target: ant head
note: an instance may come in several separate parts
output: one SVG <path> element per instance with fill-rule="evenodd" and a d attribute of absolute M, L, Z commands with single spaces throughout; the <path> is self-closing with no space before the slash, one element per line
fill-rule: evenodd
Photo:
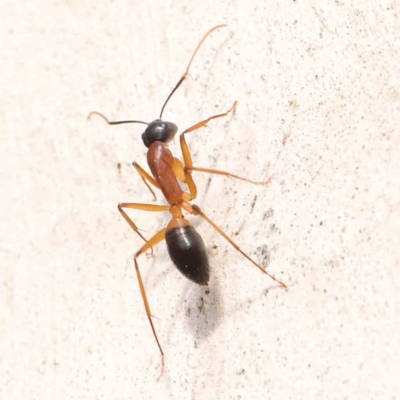
<path fill-rule="evenodd" d="M 149 149 L 150 145 L 156 141 L 160 141 L 164 143 L 168 143 L 172 140 L 178 129 L 178 128 L 174 123 L 170 122 L 163 121 L 158 119 L 150 123 L 142 135 L 142 139 L 144 144 Z"/>

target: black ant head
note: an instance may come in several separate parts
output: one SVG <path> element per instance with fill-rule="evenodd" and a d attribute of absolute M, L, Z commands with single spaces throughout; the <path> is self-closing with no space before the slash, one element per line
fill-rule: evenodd
<path fill-rule="evenodd" d="M 142 139 L 144 144 L 149 149 L 150 145 L 156 141 L 160 141 L 164 143 L 168 143 L 172 140 L 178 129 L 178 128 L 174 123 L 170 122 L 163 121 L 158 119 L 150 123 L 142 135 Z"/>

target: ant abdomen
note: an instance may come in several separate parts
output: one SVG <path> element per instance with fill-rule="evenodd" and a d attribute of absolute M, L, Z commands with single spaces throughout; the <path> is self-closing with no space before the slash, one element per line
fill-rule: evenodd
<path fill-rule="evenodd" d="M 209 280 L 210 275 L 208 259 L 206 249 L 203 241 L 201 237 L 194 227 L 190 225 L 180 226 L 167 230 L 165 237 L 170 258 L 174 264 L 182 274 L 190 280 L 200 285 L 207 285 Z"/>

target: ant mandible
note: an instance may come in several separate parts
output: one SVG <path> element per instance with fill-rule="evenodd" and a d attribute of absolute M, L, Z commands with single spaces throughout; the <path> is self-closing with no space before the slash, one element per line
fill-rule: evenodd
<path fill-rule="evenodd" d="M 103 114 L 96 112 L 89 113 L 88 119 L 93 115 L 101 116 L 109 125 L 136 123 L 148 125 L 142 136 L 143 143 L 148 149 L 147 160 L 152 176 L 145 171 L 138 163 L 133 162 L 134 167 L 155 198 L 155 194 L 150 185 L 161 190 L 169 205 L 142 204 L 136 203 L 120 203 L 117 208 L 131 228 L 146 242 L 134 256 L 134 263 L 138 281 L 147 316 L 155 339 L 161 354 L 161 376 L 164 370 L 164 354 L 153 323 L 149 304 L 137 260 L 139 256 L 152 248 L 161 241 L 165 240 L 170 258 L 180 272 L 190 280 L 200 285 L 208 285 L 210 274 L 208 258 L 204 243 L 200 235 L 183 215 L 183 210 L 190 214 L 202 217 L 238 251 L 260 270 L 287 290 L 286 285 L 270 274 L 241 249 L 235 242 L 201 211 L 197 205 L 189 204 L 197 197 L 197 188 L 192 176 L 193 171 L 202 172 L 231 177 L 259 185 L 268 185 L 270 181 L 264 182 L 256 182 L 224 171 L 197 167 L 193 166 L 190 150 L 186 142 L 185 135 L 207 125 L 211 120 L 223 117 L 234 111 L 237 105 L 236 100 L 230 109 L 224 113 L 212 116 L 198 123 L 183 131 L 180 135 L 180 143 L 183 159 L 183 164 L 178 158 L 174 157 L 168 147 L 168 143 L 172 140 L 178 129 L 174 123 L 162 120 L 162 114 L 169 100 L 187 76 L 194 57 L 205 40 L 213 32 L 227 25 L 218 25 L 208 31 L 200 41 L 193 54 L 184 73 L 167 98 L 161 110 L 159 118 L 150 123 L 135 120 L 109 121 Z M 132 209 L 156 212 L 170 212 L 172 216 L 168 226 L 161 230 L 148 240 L 141 234 L 136 225 L 123 209 Z M 183 191 L 178 182 L 179 181 L 187 185 L 188 191 Z"/>

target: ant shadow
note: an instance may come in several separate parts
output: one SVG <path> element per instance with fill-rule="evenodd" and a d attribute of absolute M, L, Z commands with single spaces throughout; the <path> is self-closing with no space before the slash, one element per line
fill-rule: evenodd
<path fill-rule="evenodd" d="M 224 301 L 224 296 L 221 295 L 221 282 L 219 278 L 212 278 L 208 287 L 202 287 L 188 282 L 183 292 L 183 300 L 179 302 L 185 309 L 185 315 L 188 327 L 194 340 L 194 348 L 200 347 L 201 343 L 211 337 L 214 331 L 222 324 L 224 320 L 234 318 L 244 312 L 248 311 L 255 304 L 262 304 L 262 307 L 268 299 L 268 295 L 273 291 L 282 289 L 279 285 L 268 286 L 256 293 L 240 301 L 240 303 L 233 304 L 228 307 Z"/>
<path fill-rule="evenodd" d="M 194 344 L 195 348 L 212 334 L 222 322 L 224 314 L 224 303 L 219 280 L 215 277 L 211 277 L 209 285 L 205 286 L 194 285 L 189 282 L 185 285 L 183 295 L 186 300 L 184 305 L 185 309 L 185 314 L 188 326 L 195 340 Z"/>
<path fill-rule="evenodd" d="M 281 290 L 280 285 L 273 284 L 264 286 L 265 288 L 243 299 L 238 303 L 232 304 L 227 308 L 221 288 L 224 283 L 221 280 L 221 276 L 213 275 L 211 269 L 211 278 L 208 286 L 200 286 L 187 281 L 181 294 L 180 299 L 176 305 L 176 309 L 185 309 L 185 317 L 187 325 L 194 341 L 194 348 L 199 347 L 204 340 L 207 340 L 226 318 L 235 318 L 235 316 L 247 310 L 254 304 L 260 303 L 264 304 L 268 296 L 272 291 Z M 223 268 L 231 269 L 226 264 Z M 168 336 L 171 332 L 172 326 L 171 324 Z M 253 278 L 257 280 L 257 275 Z"/>
<path fill-rule="evenodd" d="M 184 310 L 184 314 L 190 330 L 196 342 L 201 341 L 210 336 L 214 330 L 218 327 L 222 320 L 224 315 L 223 296 L 221 296 L 221 290 L 219 280 L 213 275 L 211 269 L 211 278 L 208 286 L 204 286 L 198 285 L 184 278 L 182 280 L 184 283 L 180 292 L 179 298 L 175 303 L 174 309 L 179 310 Z M 143 276 L 146 286 L 155 288 L 159 283 L 168 276 L 174 276 L 178 282 L 180 273 L 170 260 L 171 267 L 161 272 L 155 272 L 157 268 L 157 257 L 163 257 L 168 258 L 167 251 L 162 251 L 163 254 L 159 254 L 155 257 L 148 254 L 147 266 Z M 169 318 L 169 322 L 167 325 L 166 337 L 170 337 L 174 329 L 174 318 Z M 156 317 L 158 310 L 154 310 Z"/>

